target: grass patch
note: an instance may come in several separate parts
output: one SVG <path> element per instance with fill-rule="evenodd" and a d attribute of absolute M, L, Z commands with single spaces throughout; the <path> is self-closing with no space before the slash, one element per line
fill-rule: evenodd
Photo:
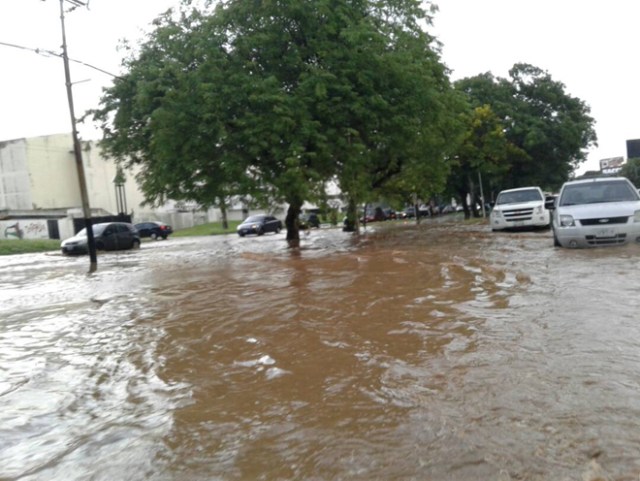
<path fill-rule="evenodd" d="M 28 253 L 32 253 L 52 251 L 60 249 L 60 240 L 52 239 L 6 239 L 0 240 L 0 255 L 8 255 Z"/>
<path fill-rule="evenodd" d="M 172 236 L 175 237 L 202 236 L 236 233 L 236 228 L 242 221 L 228 221 L 229 229 L 224 229 L 221 222 L 216 222 L 199 225 L 189 228 L 175 230 Z"/>

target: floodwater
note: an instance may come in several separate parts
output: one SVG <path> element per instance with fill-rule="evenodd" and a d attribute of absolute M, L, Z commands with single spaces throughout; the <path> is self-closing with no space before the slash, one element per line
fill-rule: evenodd
<path fill-rule="evenodd" d="M 486 226 L 447 222 L 373 227 L 359 241 L 337 229 L 318 229 L 303 239 L 301 251 L 287 250 L 283 233 L 255 238 L 205 237 L 145 243 L 139 251 L 99 254 L 98 273 L 88 276 L 88 257 L 66 258 L 58 254 L 0 257 L 0 480 L 42 481 L 127 480 L 179 481 L 328 480 L 499 480 L 639 480 L 640 469 L 640 246 L 571 251 L 553 248 L 550 232 L 491 233 Z"/>

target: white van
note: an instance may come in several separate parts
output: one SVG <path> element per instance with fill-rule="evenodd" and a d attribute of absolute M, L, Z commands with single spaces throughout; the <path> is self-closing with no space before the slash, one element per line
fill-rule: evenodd
<path fill-rule="evenodd" d="M 545 197 L 542 191 L 539 187 L 526 187 L 501 191 L 498 196 L 490 215 L 490 223 L 492 231 L 496 231 L 508 229 L 521 228 L 548 227 L 550 224 L 550 212 L 545 207 Z"/>

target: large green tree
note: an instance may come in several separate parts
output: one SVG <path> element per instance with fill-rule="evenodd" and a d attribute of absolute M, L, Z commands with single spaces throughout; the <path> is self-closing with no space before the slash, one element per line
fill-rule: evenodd
<path fill-rule="evenodd" d="M 141 180 L 145 194 L 153 201 L 167 197 L 197 200 L 203 205 L 223 205 L 228 196 L 242 194 L 265 200 L 287 202 L 287 240 L 295 246 L 299 239 L 297 220 L 303 201 L 321 199 L 324 182 L 337 178 L 345 195 L 355 203 L 393 178 L 410 171 L 438 177 L 447 169 L 444 159 L 455 127 L 455 104 L 445 68 L 440 62 L 432 38 L 419 27 L 422 21 L 430 22 L 429 14 L 418 0 L 331 0 L 303 1 L 233 0 L 216 5 L 212 10 L 191 8 L 188 0 L 179 15 L 171 11 L 156 22 L 155 32 L 124 62 L 128 72 L 106 91 L 95 117 L 103 122 L 105 148 L 115 157 L 142 166 Z"/>
<path fill-rule="evenodd" d="M 228 59 L 223 51 L 210 48 L 211 42 L 223 42 L 223 36 L 205 27 L 201 13 L 194 10 L 174 20 L 171 11 L 157 21 L 157 27 L 143 45 L 123 62 L 127 70 L 126 75 L 115 79 L 112 87 L 106 90 L 101 101 L 101 109 L 94 112 L 94 117 L 102 122 L 104 148 L 117 159 L 129 166 L 136 165 L 140 167 L 138 181 L 148 202 L 161 204 L 166 198 L 195 201 L 204 207 L 217 206 L 221 208 L 226 223 L 226 207 L 229 197 L 248 191 L 253 185 L 242 162 L 243 157 L 232 142 L 228 142 L 229 131 L 237 127 L 229 120 L 242 108 L 229 97 L 228 80 L 223 74 Z M 204 36 L 217 36 L 215 41 L 203 42 Z"/>
<path fill-rule="evenodd" d="M 489 105 L 483 105 L 471 110 L 465 117 L 465 134 L 457 150 L 449 184 L 450 191 L 461 201 L 466 219 L 472 215 L 479 216 L 476 208 L 478 191 L 476 187 L 483 175 L 486 180 L 500 176 L 508 169 L 507 160 L 516 148 L 507 140 L 502 123 L 492 110 Z M 466 202 L 468 193 L 471 198 L 471 203 Z"/>
<path fill-rule="evenodd" d="M 509 72 L 509 79 L 497 78 L 488 73 L 456 81 L 456 88 L 467 94 L 469 100 L 474 107 L 489 105 L 502 123 L 507 140 L 514 146 L 507 159 L 508 170 L 493 180 L 503 187 L 514 187 L 526 185 L 537 185 L 551 190 L 559 187 L 586 158 L 588 149 L 597 143 L 597 139 L 589 107 L 584 101 L 567 94 L 564 84 L 553 79 L 549 73 L 537 67 L 526 64 L 516 64 Z"/>

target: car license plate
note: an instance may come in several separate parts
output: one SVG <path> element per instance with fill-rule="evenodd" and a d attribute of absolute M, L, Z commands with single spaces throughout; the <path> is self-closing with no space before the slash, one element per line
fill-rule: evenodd
<path fill-rule="evenodd" d="M 513 223 L 514 227 L 521 227 L 525 225 L 524 221 L 517 221 Z"/>
<path fill-rule="evenodd" d="M 610 229 L 600 229 L 596 231 L 595 236 L 598 238 L 606 238 L 613 237 L 617 234 L 616 233 L 615 229 L 614 229 L 608 228 Z"/>

